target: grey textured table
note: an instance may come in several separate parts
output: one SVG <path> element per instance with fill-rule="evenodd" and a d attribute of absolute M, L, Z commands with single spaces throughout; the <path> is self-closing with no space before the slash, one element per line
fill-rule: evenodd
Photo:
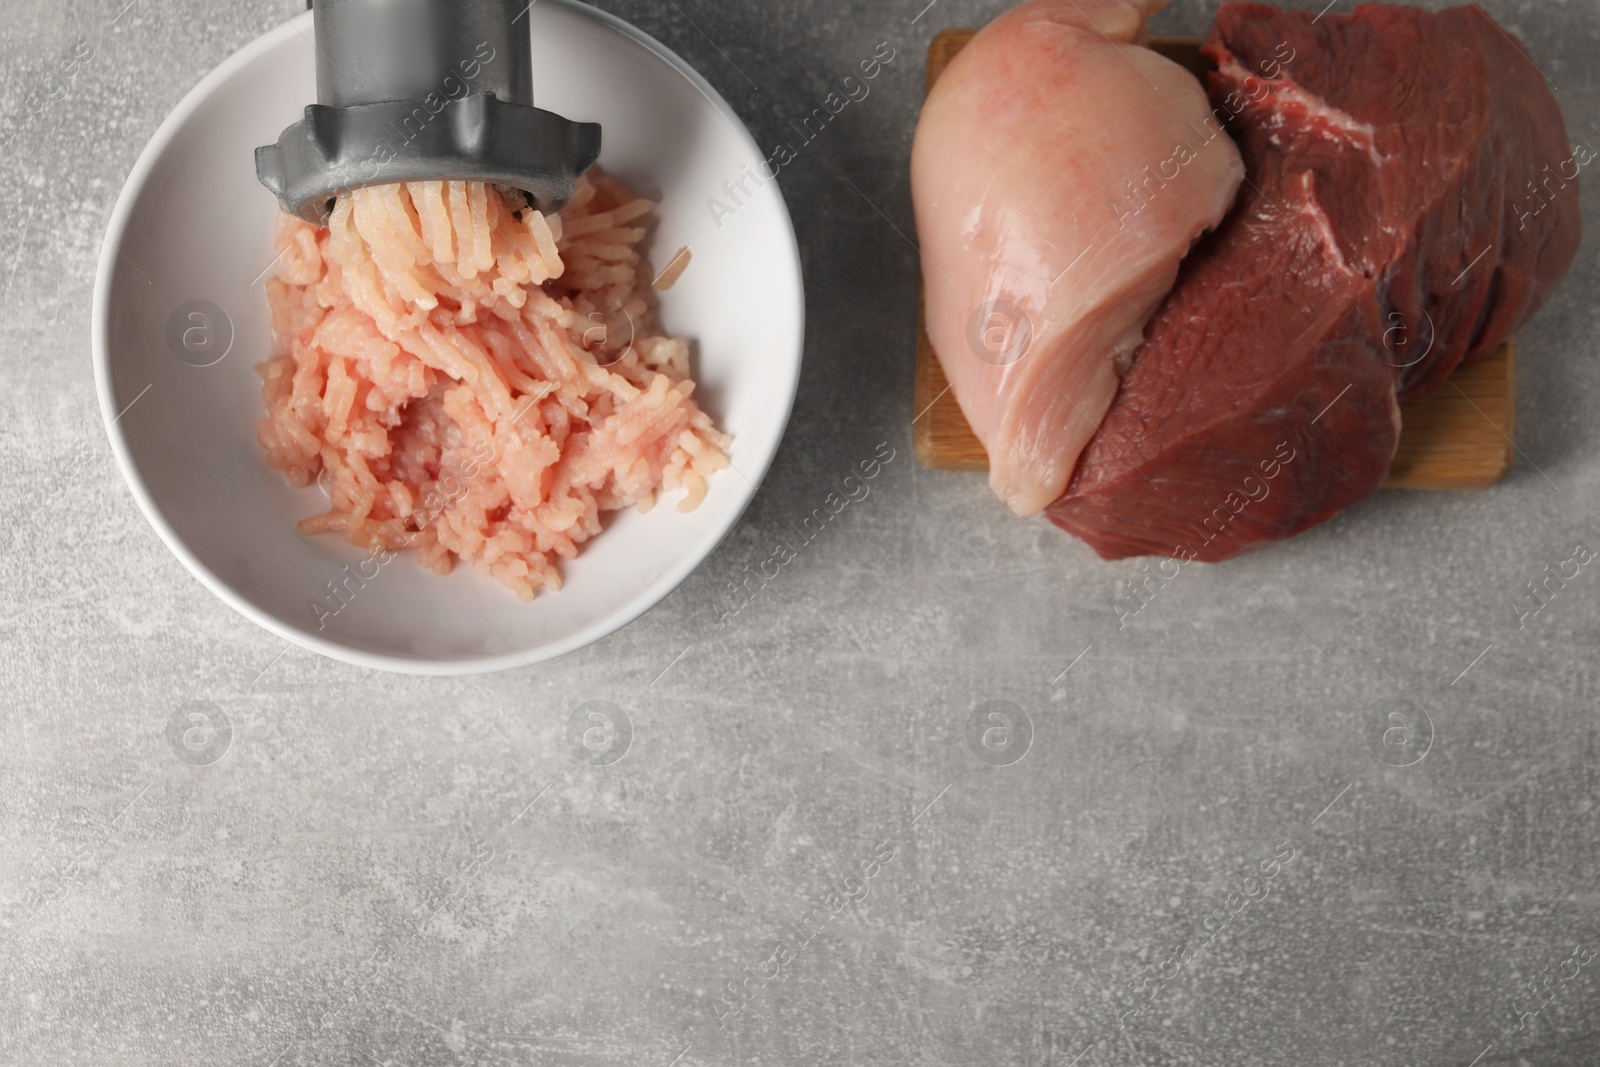
<path fill-rule="evenodd" d="M 451 681 L 394 677 L 325 661 L 253 628 L 194 582 L 144 522 L 114 468 L 91 384 L 88 320 L 93 267 L 115 193 L 151 131 L 203 72 L 301 6 L 285 1 L 10 0 L 0 17 L 6 115 L 82 40 L 96 56 L 0 158 L 4 377 L 0 430 L 6 546 L 0 560 L 0 1062 L 32 1065 L 1013 1064 L 1590 1065 L 1600 1060 L 1600 824 L 1596 769 L 1600 573 L 1588 568 L 1521 629 L 1525 585 L 1600 538 L 1596 240 L 1587 240 L 1559 296 L 1523 334 L 1516 471 L 1488 494 L 1381 493 L 1309 535 L 1226 566 L 1190 568 L 1124 629 L 1112 605 L 1139 564 L 1108 565 L 1044 523 L 1011 519 L 978 477 L 920 470 L 907 435 L 916 278 L 906 168 L 928 39 L 940 27 L 983 22 L 1001 4 L 810 1 L 636 0 L 605 4 L 690 58 L 768 143 L 884 41 L 897 51 L 886 72 L 782 173 L 804 253 L 811 323 L 796 414 L 775 468 L 737 532 L 681 590 L 621 634 L 539 669 Z M 1489 1 L 1556 84 L 1574 138 L 1600 146 L 1600 5 Z M 896 452 L 870 490 L 719 631 L 717 597 L 883 441 Z M 599 767 L 576 760 L 566 737 L 570 712 L 591 699 L 625 708 L 635 730 L 625 759 Z M 221 708 L 233 732 L 215 763 L 167 737 L 173 713 L 199 699 Z M 1028 713 L 1032 750 L 971 748 L 968 727 L 1001 700 Z M 1178 0 L 1157 29 L 1199 33 L 1213 4 Z"/>

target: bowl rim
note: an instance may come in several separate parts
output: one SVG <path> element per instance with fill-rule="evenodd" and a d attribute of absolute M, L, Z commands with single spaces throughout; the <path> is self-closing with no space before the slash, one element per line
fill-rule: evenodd
<path fill-rule="evenodd" d="M 125 180 L 108 223 L 97 263 L 91 315 L 92 362 L 100 411 L 119 470 L 146 519 L 193 576 L 239 614 L 289 642 L 332 659 L 371 669 L 420 676 L 463 676 L 529 667 L 578 650 L 618 631 L 658 605 L 724 542 L 752 503 L 780 449 L 795 404 L 804 349 L 806 309 L 803 264 L 792 216 L 779 184 L 773 184 L 796 282 L 792 296 L 798 325 L 789 343 L 773 348 L 788 355 L 783 371 L 768 384 L 786 393 L 782 417 L 776 424 L 771 446 L 750 479 L 739 479 L 735 489 L 744 498 L 697 546 L 688 551 L 624 607 L 575 632 L 531 651 L 512 647 L 504 654 L 458 659 L 426 658 L 373 652 L 328 639 L 284 622 L 260 609 L 201 562 L 168 523 L 133 460 L 120 421 L 142 392 L 117 413 L 111 372 L 110 281 L 135 202 L 143 192 L 156 163 L 180 129 L 215 89 L 247 64 L 291 35 L 308 36 L 314 15 L 308 10 L 267 31 L 228 56 L 190 89 L 154 131 Z M 754 158 L 764 158 L 752 133 L 726 99 L 684 59 L 638 27 L 580 0 L 543 0 L 592 19 L 649 50 L 685 78 L 733 128 Z"/>

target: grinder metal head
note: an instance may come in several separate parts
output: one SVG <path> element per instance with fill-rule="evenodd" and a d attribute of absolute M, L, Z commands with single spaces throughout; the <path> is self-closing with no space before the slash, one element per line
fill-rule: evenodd
<path fill-rule="evenodd" d="M 365 186 L 407 181 L 458 180 L 486 182 L 523 195 L 540 211 L 554 211 L 570 199 L 576 178 L 599 157 L 602 130 L 597 123 L 575 122 L 533 106 L 530 35 L 522 19 L 530 5 L 523 0 L 315 0 L 314 13 L 317 52 L 318 103 L 307 106 L 304 119 L 285 129 L 277 143 L 256 149 L 258 180 L 277 196 L 285 212 L 325 225 L 336 195 Z"/>

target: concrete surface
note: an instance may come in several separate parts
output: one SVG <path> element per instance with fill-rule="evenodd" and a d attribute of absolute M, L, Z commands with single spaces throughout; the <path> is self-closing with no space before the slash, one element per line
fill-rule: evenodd
<path fill-rule="evenodd" d="M 1600 574 L 1586 570 L 1522 630 L 1515 605 L 1541 571 L 1600 541 L 1596 246 L 1589 239 L 1557 300 L 1523 334 L 1517 470 L 1484 495 L 1382 493 L 1319 530 L 1231 565 L 1189 570 L 1121 631 L 1112 605 L 1138 564 L 1107 565 L 1043 523 L 1011 519 L 976 477 L 919 470 L 907 444 L 915 284 L 906 166 L 927 41 L 938 28 L 980 22 L 1001 4 L 807 1 L 623 0 L 605 5 L 681 51 L 728 96 L 765 143 L 884 41 L 899 58 L 781 177 L 803 244 L 812 323 L 796 417 L 774 471 L 738 532 L 679 592 L 619 635 L 543 668 L 457 681 L 390 677 L 316 658 L 253 627 L 194 582 L 143 521 L 114 468 L 91 385 L 88 324 L 93 262 L 115 193 L 156 123 L 207 69 L 300 6 L 285 0 L 106 0 L 11 0 L 0 14 L 4 114 L 82 39 L 97 56 L 0 157 L 4 390 L 0 397 L 1 505 L 9 528 L 0 598 L 0 1062 L 31 1065 L 1048 1064 L 1580 1065 L 1600 1062 L 1600 826 L 1596 772 Z M 1600 5 L 1486 0 L 1555 82 L 1574 137 L 1600 142 Z M 719 633 L 713 604 L 721 591 L 884 440 L 898 451 L 871 490 Z M 573 749 L 568 720 L 591 700 L 622 708 L 633 731 L 624 759 L 577 758 L 622 736 L 582 712 L 599 745 Z M 1199 32 L 1212 4 L 1178 0 L 1158 29 Z"/>

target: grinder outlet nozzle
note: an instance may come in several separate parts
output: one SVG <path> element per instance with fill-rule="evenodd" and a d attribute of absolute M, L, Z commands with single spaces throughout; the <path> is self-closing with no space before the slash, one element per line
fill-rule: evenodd
<path fill-rule="evenodd" d="M 365 186 L 410 181 L 452 180 L 486 182 L 524 196 L 531 206 L 548 213 L 570 200 L 576 179 L 599 157 L 602 130 L 598 123 L 576 122 L 533 106 L 531 40 L 523 19 L 531 5 L 522 0 L 315 0 L 318 103 L 306 106 L 304 119 L 285 129 L 277 143 L 256 149 L 257 175 L 288 213 L 325 225 L 337 195 Z"/>

